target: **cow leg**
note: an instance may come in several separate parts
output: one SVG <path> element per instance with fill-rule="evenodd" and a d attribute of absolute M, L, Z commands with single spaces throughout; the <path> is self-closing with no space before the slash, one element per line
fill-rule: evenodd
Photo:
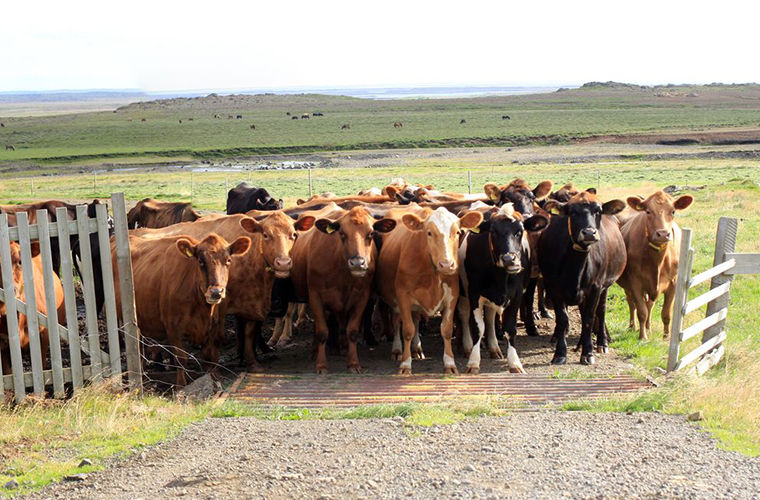
<path fill-rule="evenodd" d="M 244 321 L 245 356 L 246 370 L 251 373 L 258 373 L 263 371 L 263 369 L 259 363 L 255 348 L 256 342 L 256 337 L 261 337 L 262 322 L 258 321 Z"/>
<path fill-rule="evenodd" d="M 477 306 L 472 313 L 477 328 L 478 334 L 477 340 L 474 345 L 470 353 L 467 365 L 466 373 L 476 374 L 480 373 L 480 366 L 481 356 L 480 349 L 481 341 L 484 335 L 485 331 L 484 311 L 486 299 L 480 296 Z"/>
<path fill-rule="evenodd" d="M 457 312 L 459 317 L 462 334 L 462 351 L 465 356 L 469 356 L 473 348 L 472 333 L 470 327 L 470 317 L 471 311 L 468 298 L 464 297 L 460 297 L 457 304 Z"/>
<path fill-rule="evenodd" d="M 393 314 L 391 320 L 392 328 L 394 332 L 393 339 L 392 350 L 392 354 L 391 359 L 395 361 L 402 361 L 402 351 L 403 347 L 401 339 L 401 321 L 399 315 Z"/>
<path fill-rule="evenodd" d="M 567 352 L 567 348 L 566 337 L 568 330 L 569 321 L 565 304 L 557 298 L 553 298 L 556 321 L 553 337 L 556 343 L 555 348 L 555 354 L 550 364 L 559 365 L 566 364 Z"/>
<path fill-rule="evenodd" d="M 414 320 L 409 306 L 400 302 L 399 305 L 399 313 L 401 324 L 401 330 L 403 334 L 403 349 L 401 355 L 401 362 L 399 366 L 398 375 L 411 374 L 412 372 L 411 342 L 414 336 L 416 329 L 416 324 Z"/>
<path fill-rule="evenodd" d="M 538 305 L 541 318 L 546 319 L 552 319 L 553 317 L 547 308 L 547 302 L 551 302 L 550 301 L 545 292 L 543 278 L 537 278 L 537 289 Z"/>
<path fill-rule="evenodd" d="M 582 321 L 581 340 L 582 349 L 580 363 L 586 365 L 590 365 L 595 363 L 593 352 L 592 332 L 596 318 L 596 314 L 599 303 L 601 292 L 599 289 L 592 287 L 589 292 L 586 298 L 580 306 L 581 317 Z"/>
<path fill-rule="evenodd" d="M 652 312 L 654 305 L 655 301 L 657 300 L 657 296 L 648 296 L 646 301 L 647 311 L 646 329 L 647 335 L 651 335 L 651 322 Z"/>
<path fill-rule="evenodd" d="M 639 324 L 639 338 L 643 340 L 647 339 L 646 327 L 647 325 L 647 316 L 648 308 L 643 294 L 634 294 L 633 296 L 637 317 Z"/>
<path fill-rule="evenodd" d="M 675 295 L 676 284 L 674 279 L 669 285 L 664 294 L 664 299 L 662 308 L 661 317 L 663 324 L 663 338 L 667 339 L 669 337 L 673 310 L 673 306 Z"/>
<path fill-rule="evenodd" d="M 628 326 L 629 330 L 636 330 L 635 320 L 635 316 L 636 306 L 633 297 L 632 293 L 625 289 L 626 300 L 628 305 L 629 311 L 629 324 Z"/>
<path fill-rule="evenodd" d="M 503 321 L 503 325 L 509 344 L 514 345 L 515 343 L 517 331 L 517 316 L 520 305 L 513 298 L 504 310 L 502 315 Z M 493 356 L 494 352 L 491 349 L 492 357 L 498 357 L 498 359 L 504 358 L 499 350 L 499 356 Z M 491 344 L 489 339 L 489 350 Z M 535 330 L 535 325 L 533 327 Z"/>
<path fill-rule="evenodd" d="M 173 349 L 174 355 L 176 362 L 176 387 L 184 387 L 186 384 L 186 373 L 187 357 L 187 353 L 182 346 L 173 345 Z"/>
<path fill-rule="evenodd" d="M 297 303 L 296 308 L 296 318 L 293 324 L 293 328 L 297 328 L 307 321 L 308 321 L 309 317 L 307 313 L 307 303 Z"/>
<path fill-rule="evenodd" d="M 532 336 L 538 336 L 539 334 L 535 322 L 536 317 L 533 312 L 533 299 L 534 293 L 532 289 L 528 294 L 532 282 L 535 290 L 535 280 L 531 279 L 525 293 L 522 295 L 519 307 L 521 318 L 522 318 L 527 335 Z M 508 318 L 503 315 L 503 329 L 507 330 Z M 515 329 L 516 327 L 516 311 L 514 316 L 515 322 Z M 514 336 L 509 342 L 514 343 Z"/>
<path fill-rule="evenodd" d="M 413 317 L 415 326 L 415 334 L 412 340 L 411 347 L 412 357 L 415 359 L 425 359 L 424 352 L 423 354 L 420 336 L 420 313 L 413 313 Z"/>
<path fill-rule="evenodd" d="M 597 342 L 596 353 L 608 353 L 608 338 L 606 324 L 606 310 L 608 289 L 606 289 L 601 292 L 595 317 L 594 326 L 597 337 Z"/>
<path fill-rule="evenodd" d="M 377 300 L 370 296 L 363 311 L 361 320 L 362 322 L 363 337 L 366 345 L 372 347 L 377 345 L 378 343 L 374 336 L 372 329 L 372 318 Z"/>
<path fill-rule="evenodd" d="M 454 358 L 451 341 L 453 332 L 454 309 L 456 308 L 456 302 L 454 301 L 448 304 L 442 312 L 441 333 L 444 344 L 444 352 L 443 356 L 444 370 L 445 374 L 458 374 Z"/>
<path fill-rule="evenodd" d="M 366 311 L 366 308 L 361 308 L 353 311 L 349 314 L 346 329 L 346 334 L 348 342 L 347 359 L 348 371 L 351 373 L 361 373 L 361 366 L 359 360 L 357 348 L 357 343 L 360 328 L 363 322 L 363 317 Z"/>
<path fill-rule="evenodd" d="M 524 324 L 527 324 L 529 314 L 534 320 L 539 318 L 538 317 L 533 308 L 537 278 L 530 278 L 523 294 L 522 304 L 520 310 L 520 316 Z"/>
<path fill-rule="evenodd" d="M 234 317 L 236 337 L 238 346 L 238 355 L 242 364 L 254 357 L 255 353 L 252 341 L 246 334 L 247 322 L 243 317 L 236 315 Z M 223 325 L 224 321 L 220 321 L 218 327 L 218 335 L 221 339 L 223 336 L 224 329 Z"/>
<path fill-rule="evenodd" d="M 326 320 L 324 307 L 317 293 L 310 293 L 310 306 L 315 323 L 315 329 L 314 333 L 317 353 L 316 354 L 316 364 L 315 369 L 316 373 L 321 374 L 327 373 L 327 361 L 326 346 L 329 334 L 328 324 Z"/>

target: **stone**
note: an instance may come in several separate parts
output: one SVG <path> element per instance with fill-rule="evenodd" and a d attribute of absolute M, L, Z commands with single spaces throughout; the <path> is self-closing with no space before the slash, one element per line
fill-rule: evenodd
<path fill-rule="evenodd" d="M 215 394 L 217 389 L 214 381 L 210 374 L 205 374 L 180 390 L 178 395 L 188 399 L 203 400 L 207 400 Z"/>
<path fill-rule="evenodd" d="M 87 474 L 81 473 L 77 473 L 79 474 L 68 475 L 63 477 L 64 482 L 65 481 L 72 482 L 79 482 L 83 481 L 87 479 Z"/>
<path fill-rule="evenodd" d="M 691 422 L 694 422 L 703 420 L 704 418 L 703 412 L 701 410 L 696 412 L 692 413 L 687 416 L 687 420 Z"/>
<path fill-rule="evenodd" d="M 16 480 L 12 479 L 3 484 L 3 488 L 7 490 L 15 490 L 19 488 L 19 484 Z"/>
<path fill-rule="evenodd" d="M 93 463 L 90 459 L 86 458 L 84 458 L 79 464 L 78 466 L 79 468 L 87 466 L 92 466 L 93 464 Z"/>

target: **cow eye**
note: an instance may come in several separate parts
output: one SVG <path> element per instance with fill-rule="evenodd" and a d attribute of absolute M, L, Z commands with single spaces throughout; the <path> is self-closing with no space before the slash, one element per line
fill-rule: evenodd
<path fill-rule="evenodd" d="M 651 211 L 648 209 L 647 208 L 645 212 L 647 215 L 651 214 Z"/>
<path fill-rule="evenodd" d="M 226 261 L 226 264 L 229 265 L 230 265 L 232 261 L 231 257 L 228 257 Z"/>
<path fill-rule="evenodd" d="M 432 237 L 432 232 L 430 231 L 427 232 L 428 237 Z"/>
<path fill-rule="evenodd" d="M 673 209 L 671 212 L 671 216 L 672 215 L 674 216 L 676 213 L 675 209 L 674 211 Z"/>
<path fill-rule="evenodd" d="M 371 231 L 371 232 L 367 234 L 367 239 L 370 240 L 374 237 L 376 233 L 375 231 Z"/>
<path fill-rule="evenodd" d="M 297 239 L 298 234 L 294 232 L 294 233 L 291 234 L 291 239 L 295 240 L 296 239 Z"/>
<path fill-rule="evenodd" d="M 265 240 L 269 239 L 269 235 L 267 233 L 263 233 L 263 237 Z"/>

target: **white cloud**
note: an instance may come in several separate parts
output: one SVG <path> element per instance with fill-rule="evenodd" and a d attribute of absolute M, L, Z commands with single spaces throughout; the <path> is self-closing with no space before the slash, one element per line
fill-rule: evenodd
<path fill-rule="evenodd" d="M 760 67 L 752 63 L 756 43 L 755 21 L 760 10 L 757 2 L 728 0 L 703 9 L 697 2 L 644 0 L 626 3 L 593 0 L 512 3 L 475 0 L 464 2 L 421 2 L 390 0 L 383 2 L 332 1 L 244 2 L 172 2 L 136 0 L 119 4 L 88 0 L 22 2 L 3 6 L 0 33 L 3 60 L 0 69 L 0 90 L 29 89 L 142 87 L 151 90 L 187 89 L 451 84 L 559 84 L 608 79 L 641 83 L 760 81 Z"/>

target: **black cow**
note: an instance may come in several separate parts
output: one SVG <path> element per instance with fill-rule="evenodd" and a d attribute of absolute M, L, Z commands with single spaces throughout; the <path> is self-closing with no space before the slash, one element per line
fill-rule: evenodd
<path fill-rule="evenodd" d="M 507 359 L 510 372 L 524 373 L 513 344 L 516 333 L 517 315 L 525 289 L 530 279 L 530 249 L 525 231 L 539 231 L 548 225 L 548 218 L 542 215 L 535 215 L 525 219 L 514 208 L 512 204 L 505 204 L 499 209 L 491 208 L 485 221 L 480 224 L 477 233 L 471 232 L 464 237 L 459 249 L 461 287 L 458 309 L 463 334 L 463 345 L 465 353 L 469 355 L 467 371 L 471 373 L 479 373 L 480 361 L 480 344 L 483 334 L 487 334 L 488 347 L 492 357 L 502 359 L 503 355 L 496 339 L 496 314 L 504 315 L 503 325 L 508 335 Z M 469 325 L 471 312 L 478 329 L 478 339 L 473 347 Z"/>
<path fill-rule="evenodd" d="M 243 214 L 251 210 L 279 210 L 283 208 L 283 203 L 282 199 L 277 200 L 272 197 L 265 188 L 257 188 L 244 182 L 229 191 L 227 200 L 226 211 L 227 215 L 241 213 Z"/>
<path fill-rule="evenodd" d="M 594 364 L 592 332 L 597 334 L 597 352 L 607 352 L 607 335 L 605 319 L 608 288 L 619 278 L 625 268 L 627 256 L 624 241 L 617 224 L 611 216 L 625 209 L 625 202 L 615 199 L 602 204 L 598 200 L 593 189 L 576 194 L 566 203 L 550 200 L 546 205 L 547 209 L 558 214 L 552 217 L 549 227 L 541 234 L 538 244 L 538 259 L 547 292 L 553 303 L 556 316 L 555 332 L 556 346 L 552 364 L 565 364 L 567 355 L 566 335 L 568 330 L 567 305 L 578 305 L 582 319 L 580 364 Z"/>
<path fill-rule="evenodd" d="M 104 288 L 99 241 L 97 232 L 89 234 L 89 241 L 92 263 L 96 304 L 96 314 L 99 315 L 103 308 L 104 302 Z M 73 261 L 75 269 L 80 278 L 84 278 L 80 267 L 82 263 L 81 251 L 82 243 L 77 235 L 71 235 L 71 249 L 73 256 Z M 96 206 L 102 203 L 96 198 L 93 202 L 87 205 L 87 218 L 96 219 Z M 109 235 L 113 235 L 113 221 L 109 215 L 108 222 Z M 114 284 L 119 287 L 119 282 Z"/>

